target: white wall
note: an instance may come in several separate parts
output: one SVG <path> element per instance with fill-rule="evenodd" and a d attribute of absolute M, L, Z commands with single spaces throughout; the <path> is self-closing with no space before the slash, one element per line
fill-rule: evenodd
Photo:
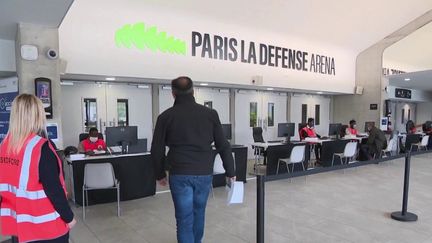
<path fill-rule="evenodd" d="M 15 46 L 15 42 L 10 40 L 6 40 L 0 39 L 0 71 L 1 71 L 15 72 L 16 71 Z"/>
<path fill-rule="evenodd" d="M 422 103 L 418 103 L 417 106 L 416 120 L 417 124 L 422 124 L 427 121 L 432 121 L 432 111 L 431 106 L 432 108 L 432 102 L 426 102 Z"/>
<path fill-rule="evenodd" d="M 230 123 L 229 116 L 229 90 L 227 89 L 221 89 L 199 88 L 195 88 L 195 96 L 196 102 L 202 105 L 204 105 L 205 100 L 206 101 L 212 101 L 213 109 L 215 109 L 218 113 L 221 123 L 224 124 Z"/>
<path fill-rule="evenodd" d="M 220 120 L 222 124 L 230 123 L 229 116 L 229 89 L 210 88 L 194 87 L 194 96 L 197 103 L 203 105 L 205 101 L 212 101 L 213 105 L 213 109 L 215 109 L 218 113 Z M 173 106 L 174 102 L 174 99 L 171 91 L 170 86 L 164 86 L 160 85 L 159 88 L 159 109 L 160 113 Z"/>
<path fill-rule="evenodd" d="M 329 128 L 330 120 L 330 98 L 324 96 L 314 95 L 301 95 L 295 94 L 291 97 L 290 108 L 290 116 L 289 118 L 290 122 L 294 122 L 296 124 L 295 135 L 295 139 L 299 139 L 298 128 L 298 124 L 301 123 L 302 113 L 302 104 L 307 104 L 307 118 L 315 118 L 315 105 L 320 105 L 320 125 L 316 125 L 315 128 L 317 133 L 322 136 L 327 136 Z M 348 123 L 348 121 L 345 122 Z"/>
<path fill-rule="evenodd" d="M 60 56 L 68 62 L 66 73 L 70 73 L 170 79 L 182 75 L 191 76 L 193 80 L 238 84 L 249 84 L 252 77 L 258 75 L 263 76 L 263 85 L 276 87 L 328 91 L 346 93 L 353 93 L 354 89 L 355 69 L 355 61 L 356 55 L 353 51 L 334 46 L 315 40 L 311 41 L 281 32 L 277 34 L 260 29 L 232 24 L 225 24 L 197 15 L 183 13 L 174 9 L 153 7 L 144 1 L 133 1 L 126 8 L 123 1 L 110 1 L 96 0 L 92 1 L 76 1 L 60 27 Z M 197 57 L 192 57 L 190 47 L 192 31 L 196 31 L 236 38 L 238 40 L 253 41 L 257 44 L 262 43 L 306 51 L 323 55 L 335 57 L 336 75 L 320 74 L 260 65 L 226 61 Z M 134 24 L 139 22 L 158 27 L 158 29 L 183 40 L 187 43 L 187 52 L 185 56 L 154 52 L 147 49 L 141 50 L 134 48 L 116 47 L 114 36 L 117 30 L 126 24 Z M 104 5 L 103 11 L 94 11 Z"/>
<path fill-rule="evenodd" d="M 395 113 L 393 113 L 394 121 L 394 130 L 402 132 L 406 132 L 406 124 L 408 120 L 412 120 L 415 124 L 418 124 L 418 121 L 416 119 L 416 110 L 417 104 L 413 103 L 403 102 L 397 102 L 395 108 Z M 402 109 L 404 110 L 404 114 L 402 114 Z M 409 118 L 408 116 L 408 111 L 410 114 Z M 402 119 L 402 115 L 403 117 L 404 115 L 403 120 Z"/>
<path fill-rule="evenodd" d="M 152 114 L 151 93 L 150 89 L 140 89 L 135 86 L 114 84 L 100 85 L 89 82 L 77 82 L 72 86 L 62 86 L 62 103 L 63 107 L 62 116 L 64 117 L 63 124 L 64 146 L 77 146 L 79 134 L 86 131 L 83 124 L 84 120 L 83 101 L 84 98 L 95 98 L 97 102 L 98 128 L 101 133 L 105 133 L 105 128 L 109 126 L 113 126 L 118 124 L 117 113 L 117 99 L 128 99 L 129 119 L 129 125 L 134 126 L 138 126 L 138 138 L 147 138 L 149 148 L 152 140 Z"/>

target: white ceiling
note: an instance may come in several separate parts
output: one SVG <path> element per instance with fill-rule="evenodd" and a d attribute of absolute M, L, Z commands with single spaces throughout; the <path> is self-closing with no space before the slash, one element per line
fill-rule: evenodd
<path fill-rule="evenodd" d="M 196 0 L 147 0 L 149 6 L 160 6 L 162 10 L 169 10 L 174 12 L 198 16 L 202 18 L 212 18 L 219 22 L 231 23 L 237 25 L 272 31 L 282 34 L 335 45 L 359 52 L 369 47 L 426 12 L 432 9 L 432 0 L 360 0 L 301 0 L 279 0 L 263 1 L 239 0 L 235 1 L 229 0 L 208 1 Z M 123 1 L 125 10 L 136 2 L 140 0 Z M 77 0 L 81 4 L 87 0 Z"/>
<path fill-rule="evenodd" d="M 389 80 L 389 84 L 393 86 L 405 88 L 414 89 L 425 91 L 432 91 L 432 70 L 425 70 L 427 71 L 422 71 L 388 76 Z M 405 81 L 405 79 L 410 79 L 410 81 Z"/>
<path fill-rule="evenodd" d="M 403 71 L 408 71 L 415 70 L 413 71 L 427 70 L 432 69 L 432 23 L 429 23 L 403 39 L 391 46 L 386 49 L 383 57 L 384 63 L 397 63 L 404 67 L 408 67 Z"/>
<path fill-rule="evenodd" d="M 16 36 L 17 24 L 20 23 L 30 23 L 44 25 L 50 27 L 58 27 L 73 1 L 74 0 L 0 0 L 0 39 L 14 40 Z"/>

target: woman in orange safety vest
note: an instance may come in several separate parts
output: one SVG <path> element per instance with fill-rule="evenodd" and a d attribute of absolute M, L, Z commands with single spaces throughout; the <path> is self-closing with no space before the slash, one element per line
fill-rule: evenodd
<path fill-rule="evenodd" d="M 44 109 L 42 103 L 36 96 L 28 94 L 21 94 L 13 100 L 8 131 L 0 146 L 0 193 L 1 199 L 0 210 L 1 234 L 13 236 L 13 240 L 20 242 L 36 242 L 67 243 L 69 239 L 69 231 L 76 223 L 72 212 L 67 202 L 66 192 L 61 161 L 46 136 L 46 121 Z"/>

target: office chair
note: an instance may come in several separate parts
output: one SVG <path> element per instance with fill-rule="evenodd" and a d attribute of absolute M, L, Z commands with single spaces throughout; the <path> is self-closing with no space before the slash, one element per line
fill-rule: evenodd
<path fill-rule="evenodd" d="M 381 151 L 380 158 L 383 158 L 385 155 L 385 157 L 390 156 L 394 153 L 393 152 L 397 150 L 397 136 L 395 136 L 391 139 L 390 139 L 386 149 L 384 149 Z"/>
<path fill-rule="evenodd" d="M 278 164 L 277 166 L 276 175 L 277 175 L 279 171 L 279 167 L 281 163 L 284 163 L 285 164 L 287 169 L 287 173 L 290 173 L 288 164 L 289 165 L 290 163 L 292 165 L 291 169 L 292 167 L 291 173 L 295 172 L 294 171 L 294 164 L 301 163 L 302 165 L 303 171 L 305 171 L 304 160 L 305 162 L 305 150 L 306 146 L 304 145 L 300 146 L 294 146 L 292 150 L 289 158 L 281 158 L 278 160 Z"/>
<path fill-rule="evenodd" d="M 429 141 L 429 137 L 430 137 L 429 135 L 425 135 L 425 137 L 424 135 L 419 143 L 417 143 L 411 144 L 411 148 L 410 151 L 412 152 L 413 147 L 415 146 L 417 147 L 417 151 L 420 151 L 418 150 L 423 149 L 427 151 L 429 149 L 427 148 Z"/>
<path fill-rule="evenodd" d="M 345 145 L 344 152 L 342 153 L 334 153 L 332 159 L 332 166 L 334 166 L 334 163 L 335 157 L 339 157 L 340 159 L 341 165 L 350 163 L 350 161 L 354 160 L 355 156 L 357 152 L 357 142 L 350 142 Z M 345 158 L 345 162 L 344 160 Z"/>
<path fill-rule="evenodd" d="M 266 143 L 265 142 L 263 138 L 263 131 L 261 127 L 253 127 L 253 131 L 252 129 L 253 135 L 252 133 L 254 142 Z M 267 159 L 266 160 L 267 154 L 267 152 L 263 150 L 258 148 L 258 150 L 256 147 L 252 146 L 252 149 L 254 149 L 254 155 L 258 155 L 259 152 L 259 155 L 263 156 L 264 160 L 263 162 L 265 166 Z"/>
<path fill-rule="evenodd" d="M 263 131 L 261 127 L 253 127 L 253 138 L 254 142 L 260 142 L 264 143 L 265 142 L 263 138 Z"/>
<path fill-rule="evenodd" d="M 340 138 L 342 138 L 346 136 L 346 130 L 348 127 L 348 125 L 342 125 L 341 127 L 340 134 Z"/>
<path fill-rule="evenodd" d="M 88 191 L 92 190 L 111 189 L 115 189 L 117 192 L 117 216 L 120 217 L 120 182 L 116 179 L 113 167 L 111 163 L 87 163 L 84 168 L 84 180 L 82 190 L 83 219 L 85 220 L 86 215 L 86 211 L 85 207 L 88 206 Z"/>
<path fill-rule="evenodd" d="M 79 142 L 80 142 L 88 138 L 89 136 L 89 134 L 87 133 L 83 133 L 79 134 Z M 104 138 L 102 133 L 98 133 L 98 138 L 103 140 Z"/>

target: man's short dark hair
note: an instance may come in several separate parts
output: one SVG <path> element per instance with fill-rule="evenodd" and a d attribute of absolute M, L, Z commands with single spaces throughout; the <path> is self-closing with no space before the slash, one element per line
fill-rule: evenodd
<path fill-rule="evenodd" d="M 353 119 L 354 120 L 350 120 L 349 123 L 351 125 L 357 122 Z"/>
<path fill-rule="evenodd" d="M 308 118 L 307 123 L 312 122 L 314 122 L 314 118 Z"/>
<path fill-rule="evenodd" d="M 89 134 L 91 134 L 93 132 L 98 132 L 98 129 L 94 127 L 93 127 L 89 129 Z"/>
<path fill-rule="evenodd" d="M 175 96 L 176 95 L 183 95 L 192 94 L 193 92 L 193 84 L 192 80 L 188 77 L 184 76 L 182 76 L 172 80 L 171 85 L 172 90 Z"/>

